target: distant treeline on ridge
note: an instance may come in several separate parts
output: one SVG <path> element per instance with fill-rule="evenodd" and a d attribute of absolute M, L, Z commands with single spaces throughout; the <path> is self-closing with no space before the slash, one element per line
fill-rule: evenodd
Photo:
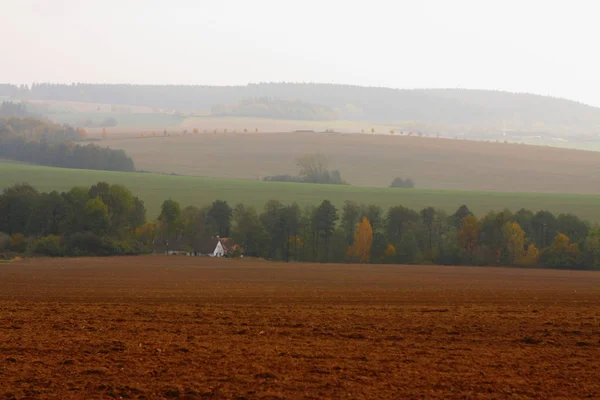
<path fill-rule="evenodd" d="M 382 122 L 413 121 L 462 127 L 475 125 L 483 129 L 490 128 L 501 129 L 506 121 L 510 121 L 510 128 L 519 129 L 563 130 L 590 133 L 600 124 L 600 109 L 572 101 L 536 95 L 480 90 L 448 89 L 418 89 L 412 90 L 327 84 L 299 83 L 264 83 L 241 86 L 141 85 L 111 84 L 63 84 L 37 83 L 30 86 L 0 85 L 0 96 L 18 99 L 57 100 L 113 104 L 146 106 L 164 109 L 186 111 L 210 110 L 214 105 L 234 105 L 246 99 L 276 98 L 318 104 L 333 110 L 346 120 L 378 121 Z"/>

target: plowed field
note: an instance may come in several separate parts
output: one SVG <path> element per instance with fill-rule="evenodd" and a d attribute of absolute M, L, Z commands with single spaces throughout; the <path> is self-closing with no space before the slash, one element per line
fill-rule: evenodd
<path fill-rule="evenodd" d="M 99 399 L 122 398 L 145 399 L 298 399 L 342 398 L 347 399 L 476 398 L 600 398 L 600 273 L 584 272 L 428 266 L 384 266 L 281 264 L 249 260 L 218 260 L 198 258 L 153 256 L 129 258 L 32 260 L 0 265 L 0 399 Z"/>

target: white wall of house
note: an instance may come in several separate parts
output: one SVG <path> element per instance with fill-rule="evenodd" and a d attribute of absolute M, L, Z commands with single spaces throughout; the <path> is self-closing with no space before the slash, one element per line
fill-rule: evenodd
<path fill-rule="evenodd" d="M 225 251 L 220 241 L 217 244 L 215 249 L 212 255 L 214 257 L 222 257 L 225 255 Z"/>

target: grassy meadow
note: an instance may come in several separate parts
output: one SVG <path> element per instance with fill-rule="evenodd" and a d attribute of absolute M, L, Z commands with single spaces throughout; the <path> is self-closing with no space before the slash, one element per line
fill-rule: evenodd
<path fill-rule="evenodd" d="M 267 200 L 274 199 L 287 203 L 296 202 L 304 206 L 318 203 L 325 199 L 332 201 L 336 206 L 341 207 L 345 200 L 379 205 L 385 209 L 394 205 L 402 205 L 418 210 L 430 205 L 453 213 L 463 203 L 479 216 L 490 210 L 508 208 L 514 211 L 524 207 L 533 210 L 545 209 L 557 213 L 572 213 L 595 222 L 600 222 L 600 195 L 547 194 L 533 193 L 514 193 L 448 190 L 405 189 L 285 183 L 151 174 L 65 169 L 35 166 L 16 163 L 0 162 L 0 188 L 5 188 L 17 182 L 27 182 L 42 191 L 65 191 L 74 186 L 89 185 L 101 181 L 124 185 L 145 201 L 149 218 L 157 217 L 161 203 L 169 198 L 179 201 L 183 206 L 190 205 L 204 206 L 217 199 L 223 199 L 232 204 L 243 203 L 261 209 Z"/>

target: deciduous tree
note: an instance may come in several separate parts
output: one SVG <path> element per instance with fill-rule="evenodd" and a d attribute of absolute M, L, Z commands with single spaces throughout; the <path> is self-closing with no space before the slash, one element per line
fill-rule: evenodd
<path fill-rule="evenodd" d="M 525 232 L 521 228 L 517 222 L 506 222 L 503 230 L 504 232 L 504 240 L 508 256 L 508 261 L 510 265 L 516 265 L 521 264 L 525 256 Z"/>
<path fill-rule="evenodd" d="M 352 246 L 350 251 L 350 255 L 353 260 L 363 263 L 369 262 L 371 258 L 371 251 L 373 239 L 373 231 L 370 223 L 366 217 L 363 217 L 362 221 L 358 225 L 355 232 Z"/>

